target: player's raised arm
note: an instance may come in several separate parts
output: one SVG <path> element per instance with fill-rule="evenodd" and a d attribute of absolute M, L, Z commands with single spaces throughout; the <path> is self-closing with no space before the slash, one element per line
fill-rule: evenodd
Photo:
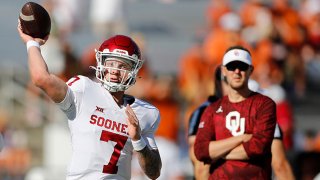
<path fill-rule="evenodd" d="M 64 98 L 66 94 L 68 88 L 65 82 L 60 79 L 56 76 L 50 73 L 48 70 L 47 64 L 45 62 L 41 54 L 40 47 L 41 45 L 45 44 L 47 39 L 48 39 L 48 35 L 45 39 L 35 38 L 34 38 L 22 32 L 21 27 L 19 22 L 17 27 L 21 40 L 25 43 L 27 47 L 28 59 L 29 70 L 31 79 L 33 84 L 38 87 L 45 91 L 46 94 L 55 102 L 61 102 Z"/>

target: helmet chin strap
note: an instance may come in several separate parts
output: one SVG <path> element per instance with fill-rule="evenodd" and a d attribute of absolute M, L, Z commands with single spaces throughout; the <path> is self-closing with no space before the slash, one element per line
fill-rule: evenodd
<path fill-rule="evenodd" d="M 119 82 L 121 83 L 112 82 L 108 81 L 107 77 L 104 77 L 104 81 L 103 82 L 101 81 L 105 89 L 111 92 L 125 91 L 126 90 L 130 87 L 135 84 L 136 80 L 135 78 L 136 74 L 137 73 L 132 72 L 128 72 L 128 78 L 124 81 Z"/>
<path fill-rule="evenodd" d="M 103 87 L 110 92 L 115 92 L 124 91 L 129 88 L 126 88 L 126 86 L 120 85 L 122 84 L 114 83 L 109 82 L 108 84 L 106 83 L 102 83 Z"/>
<path fill-rule="evenodd" d="M 105 84 L 103 84 L 104 88 L 110 92 L 118 92 L 119 90 L 119 88 L 117 87 L 111 87 Z"/>

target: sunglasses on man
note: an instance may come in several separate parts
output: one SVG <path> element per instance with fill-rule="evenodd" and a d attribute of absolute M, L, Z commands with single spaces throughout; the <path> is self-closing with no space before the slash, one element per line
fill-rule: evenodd
<path fill-rule="evenodd" d="M 247 71 L 250 65 L 247 64 L 239 61 L 233 61 L 235 62 L 231 62 L 226 65 L 225 65 L 228 71 L 236 71 L 234 70 L 239 69 L 241 71 Z"/>

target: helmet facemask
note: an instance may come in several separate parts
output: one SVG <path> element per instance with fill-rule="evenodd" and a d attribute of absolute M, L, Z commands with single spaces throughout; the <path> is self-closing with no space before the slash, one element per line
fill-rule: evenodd
<path fill-rule="evenodd" d="M 124 91 L 126 90 L 134 84 L 135 84 L 136 80 L 137 74 L 143 63 L 141 60 L 134 56 L 135 55 L 131 56 L 125 54 L 117 53 L 115 49 L 113 53 L 108 51 L 110 50 L 106 49 L 102 52 L 96 50 L 96 53 L 97 67 L 93 67 L 96 71 L 96 77 L 108 91 L 113 92 Z M 112 67 L 106 66 L 106 61 L 112 61 L 110 60 L 115 61 L 113 60 L 125 62 L 131 68 L 122 68 Z M 118 82 L 112 82 L 110 78 L 112 69 L 113 70 L 118 71 L 122 74 L 121 76 L 121 80 Z M 119 52 L 123 52 L 120 49 Z M 107 74 L 106 72 L 111 72 Z"/>

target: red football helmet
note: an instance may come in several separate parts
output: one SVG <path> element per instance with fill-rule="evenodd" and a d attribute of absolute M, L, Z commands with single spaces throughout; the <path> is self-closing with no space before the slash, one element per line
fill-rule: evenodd
<path fill-rule="evenodd" d="M 136 81 L 136 77 L 140 68 L 142 67 L 143 63 L 141 59 L 141 53 L 139 48 L 135 42 L 129 37 L 122 35 L 116 35 L 104 41 L 101 45 L 98 51 L 96 50 L 97 67 L 93 67 L 96 71 L 96 76 L 99 81 L 101 81 L 104 86 L 107 90 L 111 92 L 124 91 L 134 84 Z M 118 83 L 110 82 L 110 78 L 106 77 L 105 73 L 108 68 L 111 68 L 105 66 L 105 62 L 109 60 L 114 60 L 114 58 L 121 60 L 127 63 L 132 65 L 130 70 L 126 70 L 115 68 L 120 71 L 123 71 L 128 74 L 127 78 L 122 80 Z"/>

